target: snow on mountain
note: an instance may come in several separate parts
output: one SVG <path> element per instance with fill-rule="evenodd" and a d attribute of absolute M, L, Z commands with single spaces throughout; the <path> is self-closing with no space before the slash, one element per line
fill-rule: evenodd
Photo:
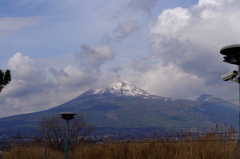
<path fill-rule="evenodd" d="M 208 102 L 215 103 L 219 103 L 224 102 L 222 103 L 227 102 L 229 101 L 227 101 L 222 99 L 214 96 L 210 94 L 202 94 L 200 97 L 195 100 L 195 101 L 202 102 Z"/>
<path fill-rule="evenodd" d="M 169 98 L 164 98 L 159 96 L 153 95 L 142 89 L 137 87 L 131 83 L 129 82 L 123 81 L 125 82 L 117 82 L 113 84 L 108 88 L 104 89 L 96 89 L 91 91 L 91 94 L 104 94 L 108 93 L 113 94 L 117 96 L 128 96 L 141 97 L 146 99 L 150 98 L 155 99 L 164 99 L 166 101 L 170 101 L 175 99 Z"/>
<path fill-rule="evenodd" d="M 214 96 L 209 94 L 202 94 L 200 97 L 195 100 L 196 101 L 203 102 L 207 102 L 212 100 L 213 98 L 214 100 Z"/>
<path fill-rule="evenodd" d="M 139 88 L 138 88 L 131 83 L 127 82 L 118 82 L 113 84 L 109 87 L 111 88 L 103 89 L 94 90 L 93 94 L 98 94 L 109 93 L 114 94 L 118 96 L 140 96 L 149 97 L 150 94 L 147 92 Z"/>

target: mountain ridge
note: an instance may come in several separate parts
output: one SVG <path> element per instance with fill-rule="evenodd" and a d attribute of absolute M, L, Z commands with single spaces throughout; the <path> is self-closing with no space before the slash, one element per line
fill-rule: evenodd
<path fill-rule="evenodd" d="M 87 120 L 92 123 L 98 128 L 108 127 L 109 128 L 149 128 L 156 127 L 162 130 L 179 129 L 187 129 L 191 128 L 202 129 L 208 129 L 213 127 L 217 124 L 221 124 L 225 123 L 236 127 L 238 126 L 238 108 L 237 106 L 222 99 L 205 93 L 195 100 L 178 99 L 170 98 L 166 98 L 148 93 L 142 89 L 135 86 L 130 83 L 122 82 L 113 83 L 109 88 L 99 89 L 90 89 L 73 99 L 67 102 L 53 108 L 44 111 L 1 118 L 0 119 L 0 127 L 5 131 L 14 128 L 14 129 L 32 128 L 36 129 L 40 120 L 50 115 L 59 114 L 62 112 L 70 112 L 83 113 Z"/>
<path fill-rule="evenodd" d="M 130 82 L 122 81 L 121 82 L 117 82 L 112 84 L 107 88 L 101 89 L 90 89 L 85 92 L 81 95 L 79 96 L 86 95 L 95 95 L 100 94 L 104 95 L 109 95 L 111 94 L 117 96 L 128 96 L 141 97 L 146 99 L 150 98 L 157 99 L 174 100 L 176 99 L 172 98 L 165 98 L 157 95 L 151 94 L 148 92 L 142 89 L 137 87 L 131 83 Z"/>

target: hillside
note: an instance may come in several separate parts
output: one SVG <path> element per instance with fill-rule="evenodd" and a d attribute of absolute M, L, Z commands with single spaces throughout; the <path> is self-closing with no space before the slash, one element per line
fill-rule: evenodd
<path fill-rule="evenodd" d="M 85 117 L 99 128 L 158 128 L 162 130 L 181 129 L 195 128 L 196 129 L 206 129 L 214 127 L 217 124 L 223 125 L 225 124 L 234 126 L 236 129 L 238 126 L 238 106 L 219 98 L 209 95 L 201 95 L 198 99 L 194 100 L 177 99 L 160 97 L 160 96 L 153 95 L 137 87 L 130 83 L 124 82 L 118 82 L 105 89 L 89 90 L 77 97 L 63 104 L 44 111 L 1 118 L 0 123 L 1 131 L 31 129 L 36 129 L 40 120 L 47 116 L 64 112 L 70 112 L 83 113 Z"/>

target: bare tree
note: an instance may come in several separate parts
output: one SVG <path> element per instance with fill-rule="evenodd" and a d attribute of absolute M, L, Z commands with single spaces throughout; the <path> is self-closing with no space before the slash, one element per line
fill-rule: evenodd
<path fill-rule="evenodd" d="M 46 136 L 45 140 L 48 144 L 48 146 L 56 150 L 58 150 L 63 151 L 63 147 L 66 135 L 66 121 L 62 119 L 61 119 L 59 115 L 53 115 L 46 118 L 42 119 L 39 125 L 39 129 L 38 129 L 41 136 Z M 75 144 L 81 141 L 82 140 L 92 132 L 95 128 L 95 126 L 86 121 L 82 113 L 78 113 L 75 117 L 74 119 L 69 122 L 69 135 L 68 133 L 69 140 L 69 144 L 73 146 Z"/>

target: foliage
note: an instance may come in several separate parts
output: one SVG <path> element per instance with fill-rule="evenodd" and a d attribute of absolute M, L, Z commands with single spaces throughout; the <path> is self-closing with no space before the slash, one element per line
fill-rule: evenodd
<path fill-rule="evenodd" d="M 231 130 L 229 128 L 228 132 L 220 133 L 209 133 L 203 136 L 196 133 L 186 133 L 181 137 L 177 136 L 173 136 L 170 140 L 166 137 L 156 140 L 140 140 L 128 142 L 120 142 L 108 141 L 103 144 L 84 143 L 80 143 L 76 145 L 74 150 L 70 151 L 68 157 L 76 159 L 80 158 L 89 159 L 96 159 L 94 158 L 103 159 L 147 159 L 157 158 L 172 159 L 213 159 L 232 159 L 239 158 L 240 152 L 239 147 L 239 143 L 235 140 Z M 16 159 L 14 158 L 23 159 L 29 158 L 33 159 L 44 158 L 44 146 L 36 147 L 32 146 L 22 147 L 24 146 L 19 146 L 14 148 L 8 153 L 3 156 L 3 159 Z M 64 153 L 58 153 L 60 152 L 49 149 L 47 153 L 49 159 L 62 158 Z"/>
<path fill-rule="evenodd" d="M 0 71 L 0 93 L 4 87 L 5 85 L 6 87 L 7 83 L 8 85 L 11 80 L 11 74 L 10 70 L 6 70 L 5 72 L 1 70 Z"/>
<path fill-rule="evenodd" d="M 154 159 L 156 158 L 173 159 L 234 159 L 239 158 L 240 152 L 239 148 L 239 144 L 234 136 L 234 130 L 230 128 L 224 132 L 213 133 L 213 132 L 203 135 L 196 133 L 186 132 L 180 136 L 174 135 L 170 140 L 167 136 L 160 139 L 148 140 L 139 140 L 127 142 L 121 142 L 107 141 L 104 143 L 99 144 L 87 143 L 80 143 L 75 145 L 75 149 L 69 152 L 69 158 L 78 159 L 78 158 L 91 159 L 96 159 L 94 158 L 103 159 Z M 40 146 L 28 146 L 24 147 L 22 146 L 18 146 L 14 148 L 8 153 L 3 156 L 3 159 L 16 159 L 14 158 L 23 159 L 29 158 L 33 159 L 44 158 L 44 145 Z M 62 158 L 64 153 L 58 153 L 60 152 L 49 149 L 47 153 L 49 159 Z"/>
<path fill-rule="evenodd" d="M 7 152 L 3 155 L 1 159 L 43 159 L 44 157 L 44 146 L 40 146 L 36 145 L 38 146 L 20 146 L 16 147 L 9 152 Z M 48 155 L 48 159 L 56 159 L 63 158 L 63 153 L 58 151 L 48 150 L 47 155 Z"/>
<path fill-rule="evenodd" d="M 45 139 L 49 146 L 55 150 L 58 150 L 63 151 L 63 147 L 66 136 L 66 120 L 61 119 L 59 115 L 54 115 L 47 118 L 41 120 L 39 127 L 39 132 L 41 136 L 45 136 Z M 78 114 L 77 114 L 73 120 L 69 121 L 69 133 L 68 135 L 69 139 L 69 143 L 71 146 L 71 148 L 73 148 L 75 144 L 81 141 L 82 140 L 92 132 L 95 128 L 95 126 L 87 122 L 83 115 L 80 113 Z"/>

